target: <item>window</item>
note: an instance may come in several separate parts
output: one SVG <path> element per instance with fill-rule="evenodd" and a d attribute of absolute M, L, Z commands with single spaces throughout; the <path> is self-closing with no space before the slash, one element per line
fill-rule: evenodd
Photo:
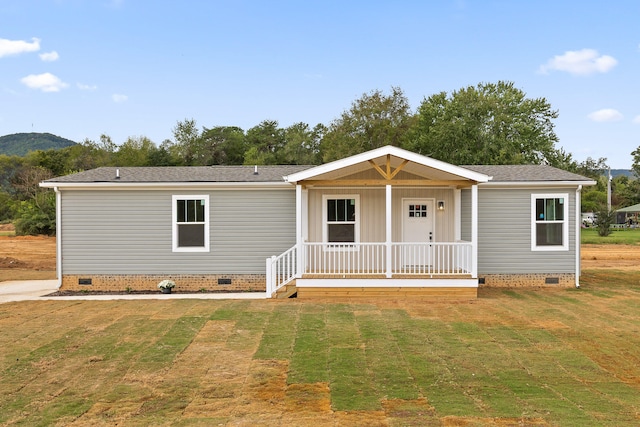
<path fill-rule="evenodd" d="M 349 195 L 331 196 L 325 195 L 323 198 L 323 238 L 324 242 L 344 243 L 354 243 L 359 241 L 359 195 Z"/>
<path fill-rule="evenodd" d="M 173 252 L 205 252 L 209 251 L 209 196 L 173 196 Z"/>
<path fill-rule="evenodd" d="M 532 219 L 531 244 L 532 250 L 543 251 L 568 250 L 568 232 L 569 228 L 568 221 L 569 216 L 568 211 L 568 194 L 533 194 L 531 200 Z"/>

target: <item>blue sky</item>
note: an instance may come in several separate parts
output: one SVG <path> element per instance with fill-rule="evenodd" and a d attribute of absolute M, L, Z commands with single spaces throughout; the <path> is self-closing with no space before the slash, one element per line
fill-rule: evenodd
<path fill-rule="evenodd" d="M 606 157 L 612 168 L 630 168 L 633 150 L 640 147 L 640 2 L 636 0 L 596 1 L 519 1 L 515 0 L 367 1 L 149 0 L 0 0 L 0 135 L 22 132 L 49 132 L 78 142 L 88 138 L 97 141 L 103 132 L 119 144 L 131 136 L 146 136 L 157 144 L 172 137 L 172 129 L 179 120 L 194 118 L 200 128 L 227 125 L 248 129 L 267 119 L 277 120 L 282 128 L 297 122 L 329 124 L 363 94 L 378 89 L 388 93 L 393 85 L 402 88 L 415 111 L 424 98 L 441 91 L 450 92 L 482 82 L 512 81 L 531 98 L 545 97 L 560 114 L 555 123 L 560 146 L 579 160 Z"/>

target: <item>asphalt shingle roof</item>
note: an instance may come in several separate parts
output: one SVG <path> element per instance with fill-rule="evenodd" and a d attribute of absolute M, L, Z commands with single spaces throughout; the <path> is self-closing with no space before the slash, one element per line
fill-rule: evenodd
<path fill-rule="evenodd" d="M 277 166 L 257 166 L 258 174 L 254 174 L 255 166 L 225 166 L 161 167 L 103 167 L 74 174 L 51 179 L 46 182 L 63 183 L 92 183 L 107 182 L 114 183 L 118 182 L 125 183 L 168 183 L 191 182 L 284 182 L 283 177 L 287 175 L 307 169 L 313 166 L 289 165 L 281 165 Z M 116 178 L 118 170 L 120 178 Z"/>
<path fill-rule="evenodd" d="M 493 177 L 489 182 L 539 182 L 562 181 L 592 181 L 589 178 L 547 165 L 470 165 L 461 167 Z"/>
<path fill-rule="evenodd" d="M 191 167 L 103 167 L 74 174 L 50 179 L 45 182 L 51 183 L 173 183 L 206 182 L 226 183 L 241 182 L 251 183 L 268 182 L 284 182 L 283 177 L 314 167 L 307 165 L 266 165 L 257 167 L 258 173 L 254 174 L 255 166 L 213 166 Z M 565 181 L 589 181 L 590 179 L 583 176 L 545 165 L 471 165 L 461 167 L 493 177 L 490 182 L 542 182 Z M 115 177 L 119 170 L 119 178 Z"/>

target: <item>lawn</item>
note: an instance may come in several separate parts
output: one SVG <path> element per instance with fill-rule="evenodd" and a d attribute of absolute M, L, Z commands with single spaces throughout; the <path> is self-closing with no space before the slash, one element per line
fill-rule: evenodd
<path fill-rule="evenodd" d="M 581 244 L 627 244 L 636 245 L 640 244 L 640 229 L 627 229 L 613 230 L 609 236 L 603 237 L 599 236 L 596 228 L 592 227 L 593 228 L 583 228 L 581 231 Z"/>
<path fill-rule="evenodd" d="M 303 426 L 368 425 L 414 426 L 433 425 L 513 425 L 616 426 L 640 424 L 640 272 L 587 271 L 580 289 L 481 289 L 479 300 L 455 303 L 396 301 L 341 302 L 197 300 L 148 301 L 35 301 L 0 305 L 0 425 L 113 425 L 124 426 L 161 425 L 298 425 Z"/>

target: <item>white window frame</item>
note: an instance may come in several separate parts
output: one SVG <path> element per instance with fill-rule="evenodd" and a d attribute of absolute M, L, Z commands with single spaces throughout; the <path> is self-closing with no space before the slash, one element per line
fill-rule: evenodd
<path fill-rule="evenodd" d="M 348 242 L 328 242 L 328 223 L 327 200 L 332 199 L 355 199 L 355 222 L 347 221 L 349 222 L 332 222 L 332 224 L 349 224 L 354 223 L 354 240 L 353 244 L 356 244 L 360 242 L 360 195 L 356 194 L 324 194 L 322 197 L 322 231 L 323 243 L 341 245 L 348 245 L 352 243 Z"/>
<path fill-rule="evenodd" d="M 537 193 L 535 194 L 531 194 L 531 210 L 530 214 L 531 222 L 531 251 L 569 251 L 569 193 Z M 563 220 L 549 221 L 537 221 L 536 216 L 536 201 L 539 199 L 560 199 L 560 198 L 564 199 L 563 208 Z M 547 245 L 537 246 L 537 240 L 536 225 L 539 223 L 544 223 L 549 224 L 558 223 L 562 223 L 562 245 Z"/>
<path fill-rule="evenodd" d="M 209 195 L 172 195 L 172 252 L 209 252 L 210 248 L 209 208 Z M 204 246 L 200 247 L 182 247 L 178 246 L 178 226 L 184 223 L 178 223 L 177 212 L 177 202 L 180 200 L 204 200 L 204 222 L 192 222 L 188 224 L 204 224 Z"/>

